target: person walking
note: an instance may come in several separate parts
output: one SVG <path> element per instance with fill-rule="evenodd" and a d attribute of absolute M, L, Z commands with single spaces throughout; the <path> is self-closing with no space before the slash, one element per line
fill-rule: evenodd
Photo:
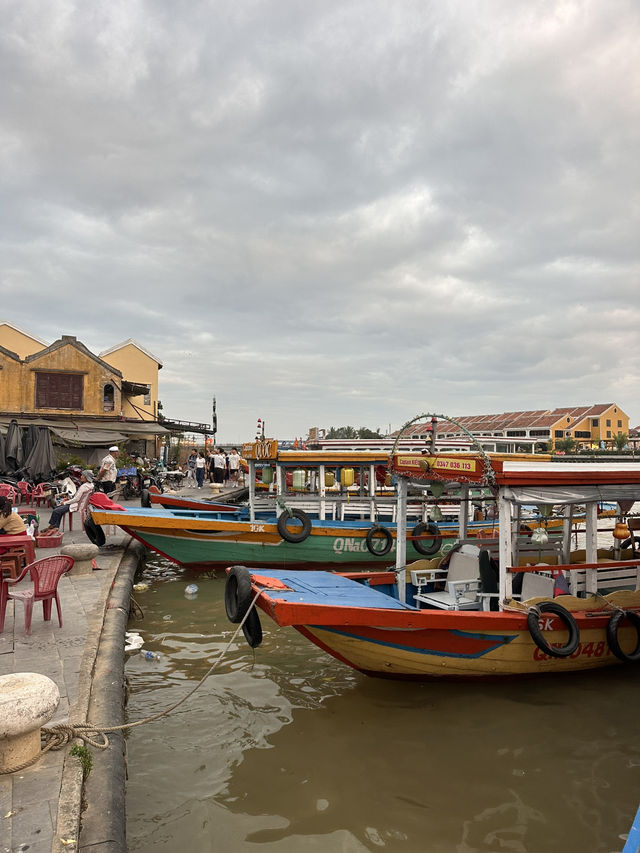
<path fill-rule="evenodd" d="M 193 447 L 186 461 L 186 475 L 185 485 L 197 486 L 195 475 L 197 455 L 196 449 Z"/>
<path fill-rule="evenodd" d="M 97 478 L 98 481 L 103 483 L 103 491 L 108 494 L 114 490 L 117 477 L 117 469 L 116 460 L 118 452 L 118 447 L 114 445 L 109 448 L 107 456 L 102 460 L 100 469 Z"/>
<path fill-rule="evenodd" d="M 238 488 L 238 479 L 240 463 L 240 457 L 238 453 L 237 448 L 233 447 L 229 455 L 229 466 L 230 478 L 233 488 Z"/>
<path fill-rule="evenodd" d="M 63 498 L 63 502 L 52 510 L 48 528 L 41 532 L 45 535 L 58 530 L 63 516 L 67 513 L 76 511 L 87 494 L 94 491 L 94 474 L 87 469 L 82 471 L 80 478 L 81 484 L 73 497 Z"/>
<path fill-rule="evenodd" d="M 205 471 L 206 461 L 205 457 L 203 452 L 198 452 L 195 465 L 195 473 L 197 485 L 197 488 L 200 489 L 203 487 Z"/>

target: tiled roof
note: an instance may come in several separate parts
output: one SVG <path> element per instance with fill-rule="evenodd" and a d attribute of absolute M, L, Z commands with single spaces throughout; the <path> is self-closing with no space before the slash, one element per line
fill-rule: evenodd
<path fill-rule="evenodd" d="M 563 428 L 571 428 L 588 417 L 598 417 L 616 405 L 620 413 L 625 413 L 614 403 L 574 407 L 558 407 L 552 410 L 534 410 L 510 412 L 499 414 L 469 415 L 456 417 L 455 420 L 462 426 L 471 432 L 485 434 L 512 429 L 550 429 L 561 421 Z M 452 434 L 463 433 L 457 424 L 438 421 L 437 431 Z M 413 425 L 404 432 L 407 437 L 424 434 L 428 425 L 425 421 Z M 399 430 L 391 434 L 394 436 L 398 434 Z"/>

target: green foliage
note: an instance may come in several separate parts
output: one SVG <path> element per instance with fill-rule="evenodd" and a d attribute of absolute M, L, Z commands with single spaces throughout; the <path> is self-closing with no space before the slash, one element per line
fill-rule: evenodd
<path fill-rule="evenodd" d="M 576 440 L 572 437 L 566 437 L 555 441 L 555 450 L 565 452 L 573 452 L 576 448 Z"/>
<path fill-rule="evenodd" d="M 619 451 L 624 450 L 628 443 L 628 435 L 625 433 L 618 433 L 613 439 L 614 447 Z"/>
<path fill-rule="evenodd" d="M 361 438 L 365 439 L 370 438 L 381 438 L 379 428 L 374 431 L 365 427 L 361 427 L 357 430 L 351 426 L 343 426 L 338 428 L 332 427 L 327 431 L 326 436 L 327 439 L 352 439 Z"/>
<path fill-rule="evenodd" d="M 63 456 L 59 456 L 58 459 L 56 469 L 59 472 L 72 465 L 77 465 L 86 468 L 86 461 L 80 457 L 73 454 Z"/>
<path fill-rule="evenodd" d="M 86 780 L 93 766 L 93 758 L 91 753 L 85 745 L 77 745 L 72 746 L 70 750 L 70 754 L 77 757 L 80 761 L 82 768 L 83 776 L 83 780 Z"/>

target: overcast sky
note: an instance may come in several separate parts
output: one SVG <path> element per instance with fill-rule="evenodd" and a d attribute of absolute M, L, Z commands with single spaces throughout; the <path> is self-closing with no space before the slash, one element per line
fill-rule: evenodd
<path fill-rule="evenodd" d="M 220 441 L 249 440 L 261 416 L 269 434 L 282 438 L 305 435 L 310 426 L 398 427 L 421 412 L 476 414 L 615 401 L 640 424 L 640 165 L 640 3 L 634 0 L 600 2 L 348 0 L 0 0 L 1 318 L 49 342 L 71 333 L 96 353 L 132 337 L 161 360 L 160 395 L 166 416 L 208 422 L 216 395 Z"/>

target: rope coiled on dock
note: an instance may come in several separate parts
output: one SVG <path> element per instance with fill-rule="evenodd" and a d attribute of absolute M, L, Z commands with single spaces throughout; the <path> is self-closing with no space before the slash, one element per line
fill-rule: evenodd
<path fill-rule="evenodd" d="M 77 724 L 59 724 L 49 727 L 41 727 L 42 744 L 40 752 L 29 760 L 18 765 L 0 770 L 0 775 L 7 775 L 23 770 L 39 761 L 47 752 L 62 749 L 73 740 L 78 739 L 95 748 L 103 750 L 108 748 L 110 744 L 107 733 L 127 730 L 147 724 L 169 714 L 181 705 L 195 693 L 215 670 L 223 660 L 256 604 L 258 598 L 261 593 L 260 589 L 255 595 L 244 617 L 237 626 L 231 638 L 223 651 L 196 685 L 182 698 L 164 710 L 143 719 L 115 726 L 94 725 L 88 722 Z M 96 739 L 96 735 L 101 736 L 102 742 Z"/>

